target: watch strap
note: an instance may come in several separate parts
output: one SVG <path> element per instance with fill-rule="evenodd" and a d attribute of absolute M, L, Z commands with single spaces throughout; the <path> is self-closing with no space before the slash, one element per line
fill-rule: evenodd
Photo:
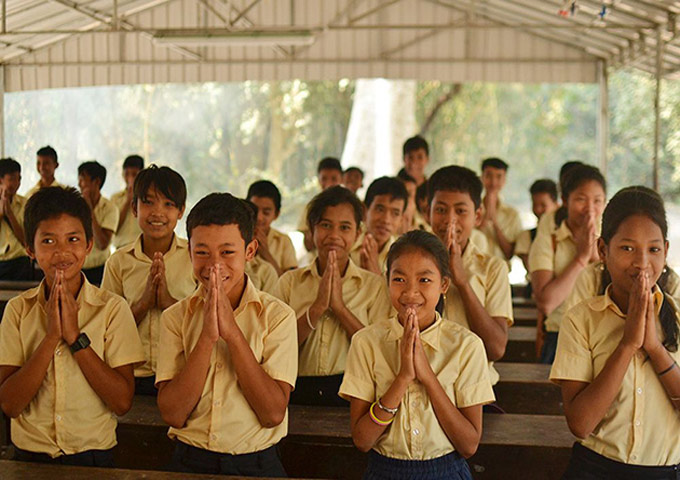
<path fill-rule="evenodd" d="M 90 344 L 90 340 L 86 333 L 80 333 L 75 342 L 69 346 L 71 353 L 73 354 L 83 349 L 87 348 Z"/>

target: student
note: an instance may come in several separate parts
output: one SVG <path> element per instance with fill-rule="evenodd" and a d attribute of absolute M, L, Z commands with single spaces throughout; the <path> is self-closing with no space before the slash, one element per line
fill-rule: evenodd
<path fill-rule="evenodd" d="M 359 189 L 363 188 L 364 171 L 357 167 L 353 166 L 348 168 L 343 172 L 342 181 L 342 185 L 351 191 L 356 195 Z"/>
<path fill-rule="evenodd" d="M 555 229 L 555 216 L 559 214 L 562 217 L 567 214 L 565 212 L 566 207 L 563 205 L 559 205 L 556 209 L 551 212 L 547 212 L 542 216 L 537 225 L 537 234 L 541 232 L 549 234 Z M 564 191 L 564 182 L 569 173 L 573 168 L 584 165 L 582 161 L 567 161 L 561 166 L 559 174 L 559 180 L 558 184 L 560 193 Z"/>
<path fill-rule="evenodd" d="M 112 242 L 116 250 L 135 241 L 142 232 L 134 215 L 130 214 L 133 197 L 134 182 L 137 175 L 144 167 L 144 159 L 138 155 L 130 155 L 124 160 L 123 167 L 123 179 L 125 183 L 125 188 L 121 191 L 114 194 L 111 198 L 111 202 L 118 208 L 119 214 L 119 218 L 118 227 L 113 237 Z"/>
<path fill-rule="evenodd" d="M 318 163 L 317 170 L 317 180 L 322 191 L 341 184 L 342 180 L 342 168 L 340 162 L 337 158 L 329 157 L 325 157 Z M 308 229 L 307 220 L 307 216 L 308 204 L 305 208 L 298 224 L 298 230 L 304 234 L 304 246 L 310 252 L 314 250 L 314 244 L 311 233 Z"/>
<path fill-rule="evenodd" d="M 33 280 L 33 268 L 32 263 L 24 247 L 24 236 L 23 221 L 26 199 L 17 193 L 21 183 L 21 165 L 12 158 L 2 158 L 0 162 L 0 280 Z"/>
<path fill-rule="evenodd" d="M 272 293 L 279 276 L 273 265 L 257 255 L 251 260 L 245 263 L 245 273 L 250 281 L 256 289 L 261 290 L 267 293 Z M 245 200 L 246 204 L 251 208 L 255 220 L 260 218 L 258 206 L 251 201 Z M 255 228 L 255 235 L 257 240 L 257 222 Z M 260 245 L 258 241 L 258 251 Z"/>
<path fill-rule="evenodd" d="M 557 186 L 554 181 L 547 179 L 538 179 L 530 186 L 530 192 L 532 203 L 532 210 L 538 222 L 545 213 L 552 212 L 558 208 L 557 193 Z M 528 263 L 528 256 L 531 244 L 535 238 L 537 233 L 537 227 L 522 231 L 517 239 L 515 246 L 515 253 L 522 261 L 527 271 L 529 270 Z"/>
<path fill-rule="evenodd" d="M 507 263 L 497 257 L 482 252 L 470 239 L 471 233 L 481 220 L 481 200 L 482 184 L 478 176 L 471 170 L 458 166 L 449 166 L 437 170 L 428 181 L 429 189 L 430 215 L 433 230 L 448 250 L 451 280 L 446 296 L 445 312 L 444 317 L 462 325 L 482 338 L 488 359 L 491 363 L 504 355 L 508 336 L 508 329 L 513 323 L 512 303 Z M 497 383 L 499 376 L 490 362 L 490 377 L 493 384 Z"/>
<path fill-rule="evenodd" d="M 346 357 L 352 335 L 376 319 L 386 317 L 390 308 L 383 280 L 377 275 L 360 268 L 349 259 L 349 252 L 357 237 L 357 230 L 361 220 L 363 208 L 357 197 L 344 187 L 336 186 L 321 192 L 310 202 L 308 210 L 308 224 L 319 256 L 309 265 L 286 273 L 280 277 L 275 289 L 275 295 L 293 308 L 297 318 L 297 336 L 299 347 L 299 374 L 297 387 L 291 399 L 291 403 L 325 405 L 346 405 L 337 395 L 344 370 Z"/>
<path fill-rule="evenodd" d="M 451 277 L 448 251 L 434 234 L 416 230 L 409 232 L 398 239 L 389 250 L 387 270 L 390 298 L 397 315 L 377 320 L 353 337 L 347 361 L 347 366 L 339 394 L 350 401 L 351 431 L 355 445 L 363 452 L 371 450 L 365 479 L 473 479 L 465 459 L 473 455 L 477 449 L 482 435 L 482 405 L 494 401 L 484 347 L 478 336 L 455 322 L 442 318 L 436 308 L 448 288 Z"/>
<path fill-rule="evenodd" d="M 284 272 L 297 267 L 297 262 L 295 250 L 289 236 L 270 226 L 279 217 L 281 210 L 281 194 L 275 184 L 266 180 L 261 180 L 250 185 L 247 194 L 246 199 L 254 204 L 257 208 L 257 221 L 255 229 L 255 236 L 258 241 L 258 247 L 257 256 L 273 266 L 278 276 Z"/>
<path fill-rule="evenodd" d="M 600 218 L 605 205 L 606 191 L 606 181 L 597 168 L 587 165 L 580 165 L 573 168 L 564 179 L 562 194 L 564 208 L 555 215 L 555 227 L 550 233 L 539 229 L 530 250 L 529 261 L 532 287 L 540 315 L 537 324 L 537 349 L 540 353 L 540 363 L 552 363 L 554 356 L 560 324 L 565 312 L 564 302 L 572 289 L 579 274 L 588 264 L 598 260 L 597 241 Z"/>
<path fill-rule="evenodd" d="M 26 193 L 25 197 L 28 199 L 40 189 L 51 186 L 60 187 L 65 186 L 56 181 L 55 176 L 55 170 L 59 167 L 57 151 L 49 145 L 39 149 L 36 154 L 36 167 L 41 179 Z"/>
<path fill-rule="evenodd" d="M 169 168 L 153 166 L 140 171 L 134 183 L 130 216 L 136 220 L 142 233 L 130 244 L 116 251 L 106 262 L 101 287 L 125 298 L 131 308 L 145 353 L 145 363 L 134 370 L 136 394 L 155 395 L 156 390 L 154 386 L 159 352 L 160 319 L 162 311 L 191 294 L 196 289 L 196 282 L 188 272 L 192 271 L 187 242 L 173 233 L 178 221 L 183 216 L 187 192 L 185 183 L 181 175 Z"/>
<path fill-rule="evenodd" d="M 417 135 L 406 140 L 402 149 L 404 165 L 404 169 L 407 174 L 415 180 L 416 186 L 420 186 L 428 180 L 425 174 L 425 170 L 429 161 L 429 147 L 427 141 L 419 135 Z"/>
<path fill-rule="evenodd" d="M 119 218 L 118 208 L 111 202 L 100 194 L 106 178 L 106 167 L 95 161 L 89 161 L 81 164 L 78 168 L 78 182 L 81 193 L 91 211 L 93 234 L 93 247 L 84 264 L 83 271 L 90 282 L 97 285 L 101 284 L 105 263 L 110 255 L 110 245 L 113 234 L 117 227 Z"/>
<path fill-rule="evenodd" d="M 381 276 L 385 270 L 387 254 L 399 231 L 402 220 L 402 216 L 408 201 L 408 194 L 402 182 L 394 177 L 382 177 L 373 181 L 367 190 L 364 203 L 366 210 L 366 222 L 364 231 L 360 234 L 350 252 L 350 257 L 354 263 L 365 269 Z"/>
<path fill-rule="evenodd" d="M 255 256 L 258 242 L 253 238 L 255 218 L 252 211 L 245 202 L 225 193 L 212 193 L 199 201 L 189 213 L 186 224 L 194 275 L 201 282 L 196 292 L 163 312 L 161 320 L 160 351 L 157 369 L 158 404 L 162 417 L 170 425 L 169 436 L 177 441 L 172 463 L 174 471 L 266 477 L 286 476 L 276 451 L 276 444 L 287 434 L 287 408 L 290 392 L 294 388 L 297 369 L 296 326 L 294 312 L 277 299 L 254 288 L 244 273 L 245 263 Z"/>
<path fill-rule="evenodd" d="M 579 439 L 574 448 L 564 479 L 676 479 L 680 460 L 680 377 L 678 343 L 678 306 L 657 284 L 664 268 L 668 250 L 667 225 L 663 201 L 644 187 L 629 187 L 615 195 L 604 210 L 601 236 L 598 241 L 598 252 L 612 279 L 604 294 L 584 300 L 566 314 L 560 333 L 555 361 L 549 378 L 561 386 L 565 413 L 570 430 Z"/>
<path fill-rule="evenodd" d="M 39 286 L 26 291 L 9 301 L 0 324 L 0 407 L 12 419 L 11 430 L 16 460 L 100 467 L 113 466 L 113 448 L 116 444 L 116 415 L 122 415 L 130 409 L 134 393 L 133 367 L 143 361 L 144 357 L 130 309 L 122 298 L 91 285 L 80 271 L 92 246 L 93 238 L 90 209 L 74 188 L 47 187 L 35 193 L 27 203 L 25 213 L 25 227 L 28 252 L 46 276 Z"/>
<path fill-rule="evenodd" d="M 416 180 L 412 177 L 403 168 L 398 172 L 397 177 L 405 186 L 408 196 L 408 200 L 406 208 L 403 215 L 402 225 L 399 233 L 401 234 L 416 229 L 430 231 L 430 226 L 418 211 L 416 205 L 416 196 L 417 184 Z"/>
<path fill-rule="evenodd" d="M 505 185 L 507 177 L 508 164 L 499 158 L 487 158 L 482 163 L 481 168 L 482 172 L 481 177 L 485 192 L 482 202 L 482 222 L 479 229 L 487 237 L 487 241 L 490 248 L 489 253 L 505 260 L 509 260 L 513 257 L 515 243 L 522 230 L 521 220 L 517 211 L 512 207 L 503 202 L 500 197 L 500 193 Z"/>

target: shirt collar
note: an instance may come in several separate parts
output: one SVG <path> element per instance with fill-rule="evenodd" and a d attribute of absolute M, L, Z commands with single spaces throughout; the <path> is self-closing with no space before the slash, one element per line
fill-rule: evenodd
<path fill-rule="evenodd" d="M 435 322 L 426 329 L 420 333 L 420 337 L 423 343 L 428 345 L 435 350 L 439 350 L 440 344 L 442 317 L 438 312 L 435 312 L 436 317 Z M 389 318 L 388 323 L 387 341 L 399 341 L 403 336 L 404 331 L 403 327 L 400 323 L 396 315 Z"/>
<path fill-rule="evenodd" d="M 350 259 L 348 259 L 348 264 L 347 269 L 345 273 L 342 277 L 343 280 L 347 280 L 353 278 L 362 279 L 361 273 L 361 269 Z M 317 264 L 318 256 L 315 256 L 313 260 L 310 264 L 303 268 L 303 275 L 310 275 L 314 278 L 318 279 L 322 278 L 318 271 Z"/>
<path fill-rule="evenodd" d="M 463 251 L 462 258 L 464 262 L 476 257 L 483 259 L 484 255 L 474 243 L 468 238 L 468 242 L 464 252 Z"/>
<path fill-rule="evenodd" d="M 81 271 L 81 275 L 83 282 L 76 301 L 81 306 L 83 302 L 93 306 L 100 306 L 106 304 L 106 302 L 99 294 L 99 289 L 90 283 L 85 275 Z M 46 282 L 44 278 L 38 286 L 26 292 L 25 298 L 29 299 L 34 298 L 44 307 L 46 302 L 46 297 L 44 294 L 46 286 Z"/>
<path fill-rule="evenodd" d="M 235 310 L 234 308 L 234 315 L 235 317 L 241 313 L 250 303 L 255 304 L 259 315 L 262 311 L 264 307 L 261 299 L 260 292 L 256 289 L 246 274 L 246 285 L 239 304 Z M 189 299 L 189 309 L 193 312 L 200 307 L 204 303 L 207 290 L 203 283 L 199 283 L 198 287 L 194 292 Z"/>
<path fill-rule="evenodd" d="M 560 241 L 564 240 L 568 238 L 573 238 L 573 234 L 567 225 L 567 219 L 564 219 L 560 225 L 555 229 L 554 233 L 556 241 Z"/>
<path fill-rule="evenodd" d="M 140 234 L 134 242 L 122 248 L 124 252 L 132 254 L 137 259 L 148 263 L 152 263 L 152 260 L 143 251 L 143 239 L 142 241 L 143 234 Z M 173 232 L 173 237 L 168 251 L 164 255 L 164 259 L 174 254 L 176 250 L 183 249 L 187 249 L 188 243 L 186 239 L 180 238 L 175 234 Z"/>
<path fill-rule="evenodd" d="M 620 317 L 625 318 L 626 316 L 615 303 L 611 297 L 611 284 L 606 287 L 604 295 L 593 297 L 589 302 L 590 308 L 596 311 L 604 311 L 607 309 L 611 309 L 614 313 Z M 654 300 L 656 313 L 658 315 L 661 309 L 664 299 L 664 295 L 661 289 L 657 285 L 653 285 L 652 292 Z"/>

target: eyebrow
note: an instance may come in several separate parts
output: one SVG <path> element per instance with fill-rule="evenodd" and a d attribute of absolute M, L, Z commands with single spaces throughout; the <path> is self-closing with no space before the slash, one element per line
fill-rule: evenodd
<path fill-rule="evenodd" d="M 664 240 L 656 239 L 652 240 L 650 240 L 649 243 L 663 243 Z M 631 238 L 629 238 L 625 237 L 627 238 L 622 238 L 621 241 L 636 242 L 636 240 Z"/>
<path fill-rule="evenodd" d="M 44 237 L 45 236 L 57 236 L 58 234 L 51 232 L 47 231 L 49 232 L 41 232 L 40 235 Z M 71 231 L 73 232 L 68 232 L 64 235 L 73 235 L 84 234 L 84 232 L 78 231 Z"/>
<path fill-rule="evenodd" d="M 326 217 L 322 217 L 319 221 L 319 223 L 324 221 L 332 223 L 334 222 L 334 220 Z M 341 224 L 353 224 L 353 222 L 348 220 L 342 220 L 338 222 Z"/>
<path fill-rule="evenodd" d="M 434 274 L 435 272 L 433 270 L 427 269 L 425 270 L 424 270 L 416 272 L 416 276 L 417 275 Z M 402 270 L 397 268 L 397 269 L 392 270 L 392 273 L 404 274 L 407 273 Z"/>
<path fill-rule="evenodd" d="M 228 242 L 216 246 L 218 247 L 216 248 L 229 247 L 234 247 L 237 245 L 236 244 Z M 210 248 L 210 245 L 209 245 L 205 243 L 198 243 L 194 246 L 199 247 L 206 247 Z"/>

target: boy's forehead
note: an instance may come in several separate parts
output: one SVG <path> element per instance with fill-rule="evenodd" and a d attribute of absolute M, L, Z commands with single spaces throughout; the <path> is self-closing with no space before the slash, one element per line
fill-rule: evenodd
<path fill-rule="evenodd" d="M 217 246 L 225 244 L 230 244 L 234 245 L 245 244 L 245 241 L 237 224 L 230 224 L 220 225 L 216 224 L 200 225 L 193 228 L 191 235 L 191 243 L 194 245 L 202 244 L 212 246 Z"/>
<path fill-rule="evenodd" d="M 248 199 L 252 202 L 256 204 L 260 208 L 270 207 L 274 207 L 274 201 L 272 198 L 265 196 L 261 196 L 253 195 Z"/>
<path fill-rule="evenodd" d="M 503 169 L 490 166 L 486 166 L 482 171 L 482 174 L 495 175 L 501 175 L 506 173 L 506 170 Z"/>
<path fill-rule="evenodd" d="M 79 232 L 84 233 L 85 231 L 81 219 L 68 213 L 62 213 L 57 216 L 49 217 L 39 221 L 36 230 L 37 233 L 46 234 L 60 233 L 65 231 L 72 232 Z"/>
<path fill-rule="evenodd" d="M 386 206 L 392 206 L 393 203 L 395 207 L 403 207 L 404 203 L 405 203 L 403 198 L 399 198 L 395 197 L 388 193 L 389 194 L 380 194 L 375 196 L 371 204 L 371 208 L 372 207 L 379 204 Z"/>
<path fill-rule="evenodd" d="M 319 176 L 326 175 L 332 175 L 336 174 L 338 175 L 342 175 L 342 172 L 334 168 L 322 168 L 318 173 Z"/>
<path fill-rule="evenodd" d="M 427 156 L 426 150 L 422 148 L 418 148 L 418 149 L 408 151 L 405 155 L 406 157 L 423 156 Z"/>
<path fill-rule="evenodd" d="M 458 190 L 437 190 L 434 194 L 433 199 L 433 203 L 438 202 L 453 205 L 464 203 L 475 206 L 471 196 L 469 192 L 466 192 Z"/>

